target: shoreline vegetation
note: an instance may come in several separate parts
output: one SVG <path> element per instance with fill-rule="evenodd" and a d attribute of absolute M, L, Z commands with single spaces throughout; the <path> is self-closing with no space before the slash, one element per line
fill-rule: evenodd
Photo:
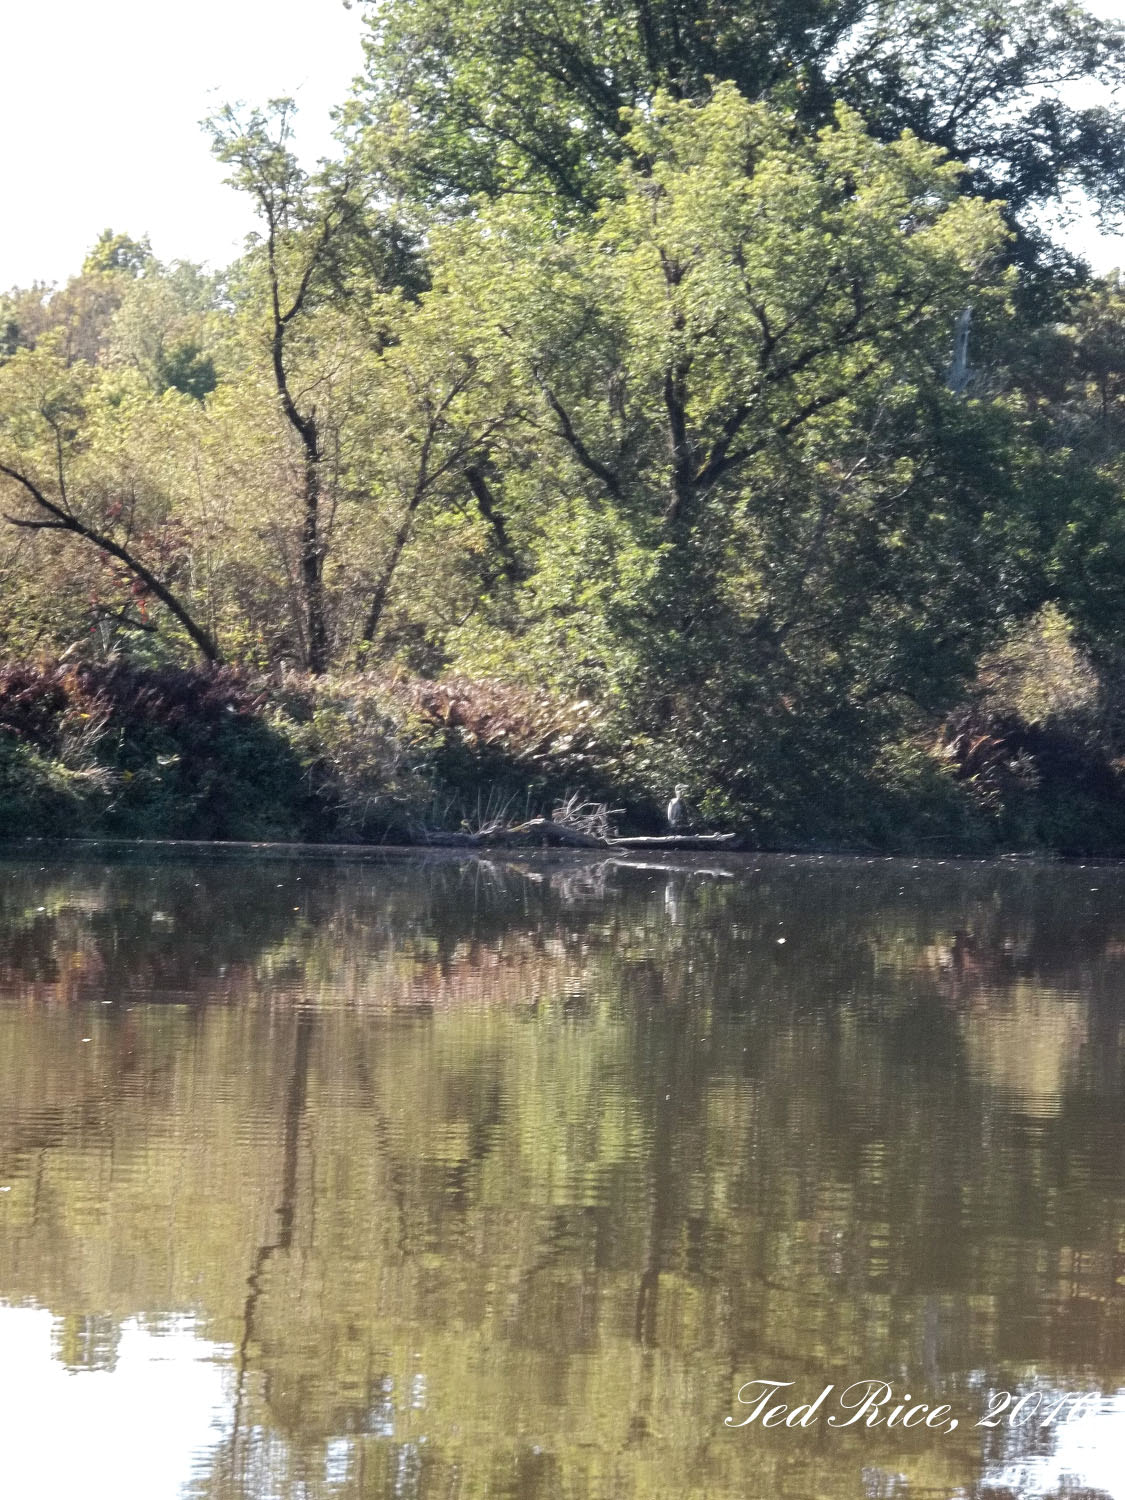
<path fill-rule="evenodd" d="M 879 763 L 888 780 L 871 776 L 849 801 L 833 801 L 835 777 L 794 822 L 766 803 L 724 822 L 706 819 L 690 799 L 687 826 L 670 835 L 663 812 L 664 782 L 652 778 L 645 747 L 621 735 L 588 703 L 568 703 L 547 693 L 460 678 L 439 683 L 391 675 L 254 677 L 234 669 L 140 668 L 114 663 L 0 668 L 0 839 L 188 840 L 479 848 L 553 846 L 597 850 L 725 850 L 985 855 L 1017 852 L 1113 856 L 1125 853 L 1125 780 L 1072 708 L 1030 723 L 1011 709 L 963 708 L 927 737 Z"/>
<path fill-rule="evenodd" d="M 1125 276 L 1096 274 L 1065 246 L 1063 210 L 1079 191 L 1111 222 L 1125 212 L 1125 79 L 1125 28 L 1054 0 L 763 0 L 599 6 L 529 0 L 359 0 L 369 25 L 332 158 L 307 171 L 294 151 L 292 100 L 217 112 L 207 124 L 212 150 L 256 215 L 243 255 L 223 270 L 158 260 L 146 238 L 106 229 L 73 278 L 0 294 L 0 836 L 491 845 L 548 841 L 599 849 L 668 838 L 668 799 L 686 787 L 682 837 L 750 848 L 820 852 L 1125 854 Z"/>

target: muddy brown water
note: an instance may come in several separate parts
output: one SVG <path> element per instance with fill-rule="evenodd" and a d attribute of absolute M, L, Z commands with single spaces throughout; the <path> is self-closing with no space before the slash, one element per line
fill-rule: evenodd
<path fill-rule="evenodd" d="M 1125 1495 L 1125 867 L 742 857 L 600 862 L 585 858 L 206 856 L 22 852 L 0 859 L 0 1494 L 24 1499 L 368 1500 L 798 1500 Z"/>

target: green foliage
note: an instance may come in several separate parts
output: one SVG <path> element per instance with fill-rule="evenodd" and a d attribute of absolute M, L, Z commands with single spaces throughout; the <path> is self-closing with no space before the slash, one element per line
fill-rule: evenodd
<path fill-rule="evenodd" d="M 391 685 L 396 700 L 405 708 L 411 735 L 442 795 L 451 795 L 467 806 L 483 785 L 503 796 L 540 809 L 576 787 L 606 799 L 628 789 L 620 766 L 614 766 L 614 740 L 605 723 L 605 715 L 590 701 L 567 702 L 548 690 L 454 677 L 437 684 L 403 679 Z"/>
<path fill-rule="evenodd" d="M 105 274 L 119 272 L 131 277 L 141 276 L 153 264 L 154 258 L 147 237 L 137 241 L 124 234 L 115 234 L 112 229 L 107 228 L 103 232 L 83 263 L 83 274 Z"/>
<path fill-rule="evenodd" d="M 82 771 L 45 756 L 32 747 L 15 743 L 6 735 L 0 741 L 0 838 L 70 837 L 89 831 L 96 824 L 101 787 Z"/>
<path fill-rule="evenodd" d="M 614 165 L 630 155 L 628 113 L 649 110 L 661 92 L 699 103 L 717 83 L 729 83 L 747 99 L 779 98 L 797 110 L 803 127 L 812 131 L 831 118 L 837 100 L 851 104 L 875 138 L 891 142 L 905 130 L 943 149 L 966 167 L 969 190 L 1005 200 L 1023 225 L 1018 260 L 1065 277 L 1067 268 L 1045 238 L 1035 209 L 1080 185 L 1114 212 L 1125 155 L 1125 130 L 1117 108 L 1076 102 L 1073 80 L 1119 83 L 1125 68 L 1122 28 L 1058 0 L 749 0 L 734 7 L 724 1 L 647 0 L 599 4 L 445 0 L 370 1 L 367 69 L 350 110 L 365 164 L 399 192 L 448 209 L 475 195 L 546 193 L 564 205 L 593 206 L 608 189 Z"/>
<path fill-rule="evenodd" d="M 1085 661 L 1093 709 L 1081 733 L 1108 766 L 1125 746 L 1125 403 L 1125 303 L 1117 277 L 1081 288 L 1044 236 L 1042 208 L 1077 183 L 1109 200 L 1124 161 L 1116 116 L 1073 108 L 1062 83 L 1119 78 L 1123 37 L 1072 6 L 943 0 L 696 6 L 475 6 L 407 0 L 372 8 L 366 75 L 345 114 L 341 159 L 307 172 L 294 153 L 292 100 L 218 112 L 209 125 L 214 151 L 258 214 L 245 254 L 219 278 L 108 231 L 67 286 L 11 292 L 0 305 L 1 649 L 13 659 L 55 655 L 84 669 L 187 670 L 200 661 L 290 685 L 250 718 L 269 732 L 278 818 L 247 796 L 244 819 L 199 777 L 113 794 L 120 826 L 275 826 L 368 838 L 403 834 L 435 798 L 560 798 L 582 786 L 654 824 L 678 780 L 707 818 L 773 841 L 1014 838 L 1003 809 L 1025 795 L 1021 779 L 986 778 L 931 750 L 942 724 L 965 707 L 1022 729 L 1072 733 L 1034 705 L 1033 675 L 1047 660 L 1060 703 Z M 969 384 L 950 390 L 951 352 L 970 312 Z M 240 787 L 254 735 L 216 750 Z M 1023 651 L 1015 700 L 987 702 L 987 684 L 1012 675 Z M 176 748 L 142 748 L 136 771 Z"/>
<path fill-rule="evenodd" d="M 1011 632 L 1001 644 L 981 662 L 977 686 L 978 700 L 993 714 L 1013 713 L 1026 724 L 1064 726 L 1076 732 L 1094 727 L 1100 703 L 1100 681 L 1092 662 L 1076 641 L 1074 627 L 1055 604 L 1049 604 Z"/>
<path fill-rule="evenodd" d="M 201 402 L 217 385 L 217 377 L 213 359 L 196 344 L 184 339 L 166 350 L 161 350 L 157 358 L 154 372 L 161 389 L 173 389 Z"/>
<path fill-rule="evenodd" d="M 790 116 L 745 101 L 728 85 L 700 108 L 663 99 L 630 138 L 648 170 L 629 168 L 594 226 L 562 230 L 524 210 L 502 206 L 435 239 L 435 296 L 471 311 L 472 338 L 527 416 L 504 431 L 510 466 L 503 483 L 514 504 L 532 475 L 537 506 L 551 498 L 515 657 L 570 692 L 593 692 L 611 704 L 619 737 L 637 736 L 647 747 L 636 763 L 655 802 L 682 776 L 710 791 L 711 807 L 740 808 L 782 838 L 822 825 L 850 781 L 873 774 L 869 757 L 893 726 L 905 694 L 940 702 L 959 682 L 1019 589 L 1010 540 L 1036 523 L 1015 491 L 1010 452 L 1018 431 L 1001 403 L 958 404 L 942 386 L 955 311 L 970 298 L 1004 318 L 1004 282 L 993 271 L 1003 232 L 993 209 L 958 194 L 956 174 L 916 140 L 879 147 L 848 112 L 816 137 L 794 142 Z M 545 441 L 552 445 L 554 472 L 534 467 Z M 475 624 L 482 660 L 494 648 Z"/>

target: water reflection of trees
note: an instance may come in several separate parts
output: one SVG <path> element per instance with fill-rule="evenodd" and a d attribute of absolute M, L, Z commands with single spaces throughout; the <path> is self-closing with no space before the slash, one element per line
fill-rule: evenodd
<path fill-rule="evenodd" d="M 605 865 L 439 861 L 356 870 L 329 864 L 9 869 L 0 890 L 0 1171 L 13 1186 L 0 1221 L 0 1289 L 47 1305 L 73 1330 L 122 1319 L 192 1309 L 233 1352 L 237 1422 L 199 1489 L 205 1495 L 854 1495 L 861 1464 L 947 1490 L 974 1481 L 981 1434 L 875 1441 L 838 1432 L 829 1446 L 722 1429 L 739 1381 L 775 1372 L 808 1388 L 858 1372 L 884 1374 L 976 1412 L 971 1371 L 1119 1382 L 1125 1369 L 1122 1055 L 1114 1000 L 1125 936 L 1113 910 L 1125 881 L 1113 872 L 765 861 L 735 878 Z M 942 958 L 969 934 L 975 959 L 951 984 Z M 1014 1066 L 1046 1039 L 1050 1065 Z M 139 1005 L 146 986 L 186 1004 Z"/>

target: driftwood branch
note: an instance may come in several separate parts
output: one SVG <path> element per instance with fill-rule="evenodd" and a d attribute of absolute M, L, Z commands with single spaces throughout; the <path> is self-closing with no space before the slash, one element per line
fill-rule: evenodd
<path fill-rule="evenodd" d="M 606 850 L 658 850 L 704 851 L 718 849 L 732 850 L 740 847 L 740 835 L 732 833 L 685 835 L 641 836 L 618 838 L 602 838 L 582 832 L 546 818 L 535 818 L 523 824 L 486 830 L 479 833 L 459 833 L 425 832 L 423 842 L 435 846 L 478 848 L 500 846 L 532 846 L 545 844 L 560 847 Z"/>

